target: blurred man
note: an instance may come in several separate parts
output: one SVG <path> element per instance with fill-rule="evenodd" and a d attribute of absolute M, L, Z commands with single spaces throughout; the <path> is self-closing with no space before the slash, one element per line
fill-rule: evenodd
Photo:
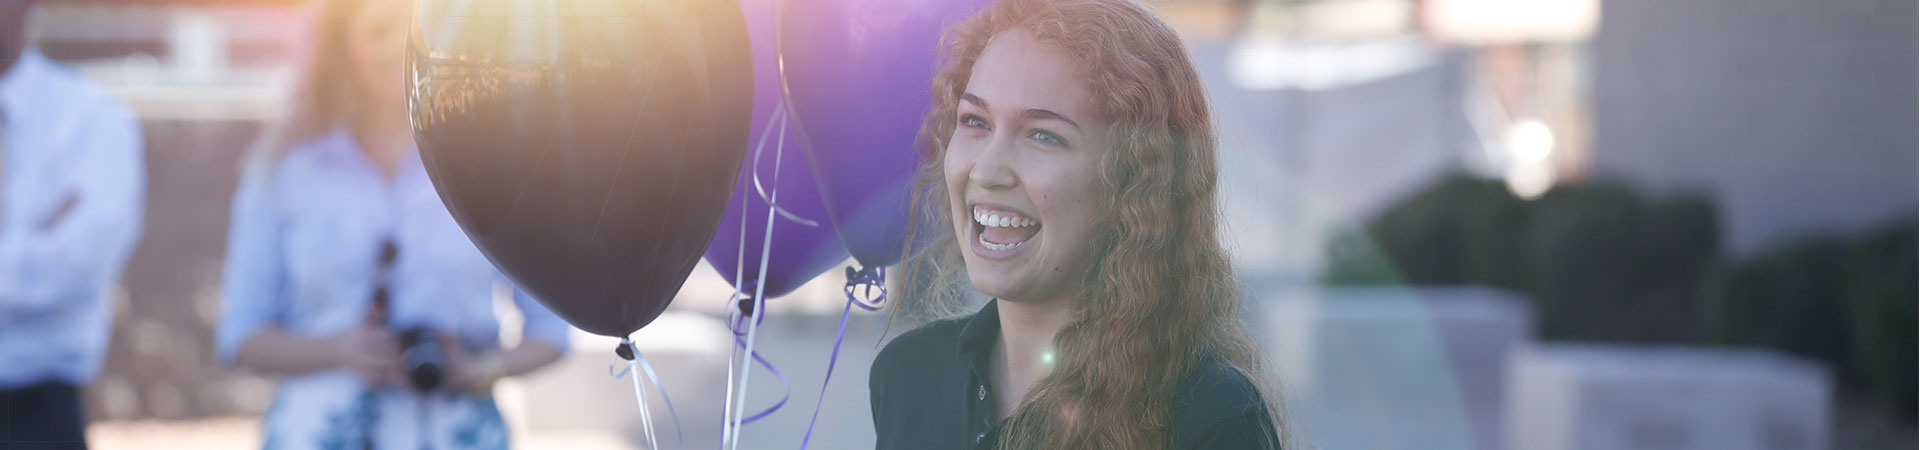
<path fill-rule="evenodd" d="M 26 13 L 36 0 L 0 0 L 0 448 L 84 448 L 85 419 L 78 390 L 98 373 L 110 339 L 111 310 L 109 298 L 140 232 L 145 182 L 140 130 L 129 109 L 70 69 L 49 60 L 25 40 Z"/>

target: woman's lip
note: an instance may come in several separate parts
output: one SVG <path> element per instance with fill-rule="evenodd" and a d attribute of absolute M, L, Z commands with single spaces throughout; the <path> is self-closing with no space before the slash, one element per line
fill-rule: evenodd
<path fill-rule="evenodd" d="M 980 242 L 981 234 L 985 229 L 984 225 L 973 219 L 974 213 L 978 211 L 993 213 L 1005 213 L 1029 219 L 1038 222 L 1038 217 L 1007 205 L 999 203 L 980 201 L 967 202 L 966 220 L 969 224 L 968 245 L 975 255 L 988 260 L 1006 260 L 1016 256 L 1035 243 L 1041 237 L 1038 233 L 1022 242 L 1018 246 L 1003 250 L 994 250 L 986 247 Z"/>
<path fill-rule="evenodd" d="M 968 246 L 973 249 L 973 256 L 978 256 L 984 260 L 993 260 L 993 262 L 1004 262 L 1004 260 L 1011 260 L 1016 256 L 1020 256 L 1020 252 L 1025 252 L 1028 246 L 1033 246 L 1033 240 L 1039 240 L 1042 235 L 1034 235 L 1013 248 L 1006 250 L 994 250 L 979 242 L 979 227 L 975 227 L 972 238 L 968 238 Z"/>
<path fill-rule="evenodd" d="M 1020 243 L 1017 247 L 1004 250 L 995 250 L 985 247 L 980 241 L 980 234 L 983 227 L 976 223 L 969 227 L 968 245 L 976 255 L 984 259 L 998 261 L 1010 259 L 1018 255 L 1034 244 L 1041 236 L 1037 234 Z"/>

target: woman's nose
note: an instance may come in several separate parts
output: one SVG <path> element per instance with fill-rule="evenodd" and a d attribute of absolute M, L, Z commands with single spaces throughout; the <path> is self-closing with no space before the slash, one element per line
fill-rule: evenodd
<path fill-rule="evenodd" d="M 975 183 L 984 188 L 995 190 L 1011 188 L 1018 185 L 1018 177 L 1013 169 L 1011 158 L 1013 156 L 1012 147 L 1009 143 L 1010 139 L 996 138 L 991 141 L 986 148 L 981 151 L 975 161 L 969 177 Z"/>

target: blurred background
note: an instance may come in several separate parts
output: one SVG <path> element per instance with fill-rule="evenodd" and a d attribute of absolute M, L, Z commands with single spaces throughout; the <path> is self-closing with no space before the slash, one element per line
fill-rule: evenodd
<path fill-rule="evenodd" d="M 1255 324 L 1279 370 L 1294 427 L 1311 449 L 1915 449 L 1915 387 L 1917 130 L 1916 3 L 1886 0 L 1163 0 L 1152 3 L 1183 33 L 1211 95 L 1224 147 L 1224 211 Z M 305 0 L 43 0 L 29 15 L 30 33 L 46 55 L 75 67 L 135 109 L 144 129 L 149 182 L 144 233 L 114 300 L 113 339 L 103 374 L 84 390 L 95 448 L 252 448 L 260 445 L 259 417 L 272 401 L 273 380 L 222 368 L 212 350 L 228 212 L 242 157 L 267 123 L 284 115 L 310 18 Z M 577 332 L 568 357 L 535 375 L 505 382 L 497 391 L 515 443 L 524 448 L 644 448 L 629 383 L 607 376 L 614 341 Z M 785 409 L 743 431 L 748 448 L 797 446 L 820 390 L 842 305 L 842 274 L 831 271 L 800 291 L 773 302 L 760 345 L 792 385 L 758 373 L 748 405 L 770 405 L 790 393 Z M 689 449 L 715 446 L 726 367 L 726 283 L 703 265 L 664 317 L 637 335 L 675 397 Z M 872 448 L 865 371 L 883 338 L 903 330 L 880 313 L 856 312 L 812 442 L 820 448 Z"/>

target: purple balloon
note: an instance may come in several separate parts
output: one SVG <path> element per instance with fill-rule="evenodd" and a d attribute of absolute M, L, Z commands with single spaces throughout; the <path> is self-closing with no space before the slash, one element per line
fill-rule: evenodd
<path fill-rule="evenodd" d="M 937 62 L 939 39 L 945 27 L 976 12 L 987 0 L 780 0 L 778 38 L 781 73 L 792 117 L 806 143 L 805 150 L 839 237 L 853 257 L 868 268 L 899 263 L 910 218 L 909 207 L 912 183 L 919 161 L 916 140 L 922 118 L 931 104 L 930 89 Z"/>
<path fill-rule="evenodd" d="M 791 120 L 783 137 L 770 119 L 780 106 L 781 94 L 774 34 L 773 0 L 738 0 L 746 20 L 752 46 L 755 92 L 752 133 L 748 140 L 747 159 L 743 162 L 733 195 L 705 257 L 726 281 L 752 294 L 758 277 L 769 208 L 755 187 L 753 169 L 758 163 L 761 185 L 770 197 L 777 192 L 777 202 L 782 209 L 795 216 L 817 222 L 810 226 L 782 217 L 776 217 L 765 279 L 764 296 L 771 298 L 784 295 L 846 259 L 848 254 L 834 233 L 832 224 Z M 761 150 L 763 154 L 756 162 L 753 151 L 763 135 L 770 137 Z M 784 145 L 784 156 L 779 159 L 777 183 L 775 179 L 776 145 Z M 745 280 L 735 280 L 736 273 Z M 743 243 L 742 224 L 745 228 Z"/>

